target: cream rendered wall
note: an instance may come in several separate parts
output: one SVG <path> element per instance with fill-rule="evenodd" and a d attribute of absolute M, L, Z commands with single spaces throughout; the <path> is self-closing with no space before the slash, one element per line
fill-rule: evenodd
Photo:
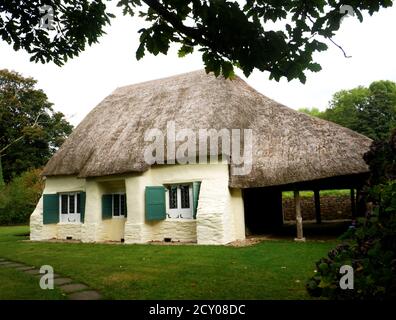
<path fill-rule="evenodd" d="M 57 225 L 53 224 L 47 225 L 43 225 L 43 198 L 42 195 L 37 204 L 35 209 L 30 217 L 30 239 L 35 241 L 52 239 L 57 237 Z"/>
<path fill-rule="evenodd" d="M 114 241 L 121 241 L 124 237 L 124 226 L 126 219 L 117 217 L 110 219 L 102 220 L 102 198 L 103 194 L 107 194 L 119 192 L 125 192 L 125 188 L 124 181 L 127 176 L 118 176 L 115 177 L 87 179 L 86 184 L 86 198 L 85 221 L 81 228 L 85 231 L 81 240 L 85 242 Z"/>
<path fill-rule="evenodd" d="M 60 192 L 86 191 L 86 202 L 84 223 L 72 224 L 65 223 L 51 224 L 43 224 L 43 201 L 42 196 L 30 218 L 30 240 L 66 239 L 68 237 L 85 242 L 112 241 L 120 241 L 124 236 L 124 226 L 126 218 L 117 218 L 106 220 L 102 220 L 101 200 L 104 193 L 120 192 L 125 191 L 119 188 L 106 187 L 106 179 L 102 182 L 98 182 L 97 179 L 79 179 L 75 177 L 48 177 L 45 182 L 44 194 L 52 194 Z M 122 179 L 118 177 L 118 180 Z"/>
<path fill-rule="evenodd" d="M 243 207 L 241 192 L 230 192 L 228 185 L 228 164 L 188 164 L 186 165 L 173 165 L 155 166 L 142 174 L 129 177 L 126 181 L 128 219 L 125 225 L 125 243 L 144 243 L 150 241 L 161 241 L 166 237 L 170 237 L 174 241 L 196 241 L 200 244 L 223 244 L 246 237 L 239 231 L 244 230 Z M 145 205 L 144 192 L 146 186 L 160 186 L 166 184 L 192 182 L 202 180 L 196 220 L 176 220 L 168 219 L 156 222 L 145 222 Z"/>
<path fill-rule="evenodd" d="M 234 229 L 235 240 L 244 240 L 246 235 L 245 226 L 244 209 L 244 205 L 242 195 L 242 189 L 229 189 L 229 205 L 232 212 Z"/>
<path fill-rule="evenodd" d="M 124 238 L 124 227 L 126 219 L 124 218 L 117 218 L 119 217 L 111 219 L 105 220 L 103 220 L 99 230 L 99 239 L 96 241 L 122 241 L 120 240 Z"/>
<path fill-rule="evenodd" d="M 103 190 L 100 184 L 95 181 L 91 179 L 87 179 L 85 187 L 86 196 L 85 215 L 84 224 L 82 224 L 83 234 L 84 236 L 81 240 L 84 242 L 96 242 L 101 240 L 100 231 L 102 220 L 101 214 L 102 210 L 101 205 Z"/>
<path fill-rule="evenodd" d="M 96 241 L 121 241 L 124 237 L 124 229 L 126 219 L 121 217 L 114 217 L 111 219 L 102 220 L 102 216 L 101 199 L 103 194 L 120 193 L 126 193 L 125 183 L 125 179 L 129 176 L 125 175 L 123 176 L 101 178 L 97 178 L 92 181 L 94 185 L 95 184 L 99 191 L 97 195 L 98 199 L 94 200 L 98 208 L 94 209 L 95 214 L 98 228 L 97 230 L 98 236 Z"/>
<path fill-rule="evenodd" d="M 60 239 L 65 239 L 70 236 L 74 239 L 82 239 L 81 224 L 61 224 L 63 223 L 43 225 L 43 197 L 41 197 L 37 205 L 30 218 L 30 240 L 37 240 Z M 85 191 L 85 179 L 78 179 L 75 177 L 51 177 L 46 179 L 43 193 L 48 194 L 52 194 L 62 192 Z"/>
<path fill-rule="evenodd" d="M 143 243 L 151 241 L 161 241 L 165 238 L 170 238 L 174 241 L 193 242 L 200 244 L 223 244 L 245 238 L 245 231 L 243 202 L 240 189 L 228 189 L 228 164 L 190 164 L 186 165 L 173 165 L 155 166 L 143 173 L 113 177 L 86 179 L 79 179 L 75 177 L 47 177 L 44 193 L 51 193 L 81 191 L 86 191 L 86 199 L 85 220 L 84 224 L 60 224 L 43 225 L 42 218 L 43 207 L 41 198 L 30 219 L 31 231 L 31 240 L 42 240 L 55 238 L 64 239 L 70 236 L 85 242 L 112 241 L 120 241 L 123 237 L 126 243 Z M 202 180 L 197 215 L 197 219 L 185 220 L 176 220 L 168 219 L 156 222 L 145 222 L 145 187 L 174 183 L 194 182 Z M 102 194 L 126 191 L 128 214 L 127 219 L 117 218 L 102 221 L 101 210 Z M 118 182 L 122 181 L 122 186 Z"/>

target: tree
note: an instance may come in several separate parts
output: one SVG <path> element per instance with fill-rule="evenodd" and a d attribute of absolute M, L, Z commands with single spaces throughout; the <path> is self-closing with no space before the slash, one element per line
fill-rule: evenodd
<path fill-rule="evenodd" d="M 41 90 L 35 88 L 37 81 L 31 78 L 25 78 L 15 72 L 10 72 L 6 70 L 0 70 L 0 156 L 5 182 L 10 181 L 12 177 L 20 174 L 28 169 L 42 166 L 62 143 L 72 130 L 72 125 L 67 122 L 62 113 L 56 112 L 52 109 L 52 104 L 48 101 L 45 93 Z"/>
<path fill-rule="evenodd" d="M 373 13 L 393 5 L 393 0 L 306 0 L 302 1 L 290 0 L 246 0 L 242 6 L 235 1 L 221 0 L 193 0 L 189 1 L 171 0 L 118 0 L 118 6 L 122 8 L 124 14 L 133 16 L 137 11 L 149 25 L 140 30 L 140 44 L 136 53 L 137 59 L 141 59 L 147 51 L 155 55 L 160 53 L 167 54 L 171 42 L 180 45 L 179 56 L 183 57 L 196 49 L 202 52 L 202 56 L 207 72 L 221 73 L 226 77 L 233 76 L 233 66 L 241 68 L 247 77 L 253 70 L 268 71 L 271 79 L 279 80 L 281 78 L 306 80 L 306 70 L 317 72 L 322 68 L 313 59 L 313 54 L 328 49 L 323 40 L 328 40 L 344 51 L 332 38 L 339 28 L 342 18 L 352 10 L 361 22 L 364 12 Z M 3 0 L 0 6 L 0 36 L 17 50 L 22 48 L 31 54 L 31 60 L 45 62 L 53 61 L 59 65 L 83 51 L 87 45 L 97 42 L 114 15 L 108 12 L 105 0 L 53 0 L 19 1 L 17 6 L 13 0 Z M 39 25 L 42 17 L 48 22 L 53 18 L 54 23 L 49 25 L 53 30 L 44 29 Z M 42 5 L 51 5 L 50 9 Z"/>
<path fill-rule="evenodd" d="M 386 139 L 389 135 L 392 129 L 396 127 L 396 83 L 389 81 L 375 81 L 367 88 L 363 87 L 359 87 L 349 90 L 343 90 L 335 93 L 329 107 L 319 116 L 325 119 L 349 128 L 365 135 L 373 139 Z"/>
<path fill-rule="evenodd" d="M 299 108 L 298 111 L 304 113 L 308 114 L 309 115 L 317 117 L 322 118 L 323 112 L 321 112 L 318 108 L 312 107 L 314 108 Z"/>
<path fill-rule="evenodd" d="M 3 172 L 2 168 L 1 157 L 0 158 L 0 191 L 3 186 L 4 188 L 5 182 L 3 176 Z"/>
<path fill-rule="evenodd" d="M 44 181 L 41 175 L 41 169 L 31 169 L 21 174 L 20 176 L 16 177 L 1 190 L 0 195 L 0 225 L 25 224 L 29 222 L 30 216 L 37 204 L 42 194 L 44 186 Z"/>

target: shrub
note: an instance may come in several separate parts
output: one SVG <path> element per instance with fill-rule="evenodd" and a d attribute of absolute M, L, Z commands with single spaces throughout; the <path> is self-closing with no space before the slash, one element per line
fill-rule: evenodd
<path fill-rule="evenodd" d="M 356 228 L 350 229 L 344 237 L 345 242 L 329 252 L 328 257 L 320 259 L 316 264 L 317 274 L 307 282 L 307 290 L 313 296 L 321 296 L 333 299 L 396 299 L 396 180 L 376 190 L 376 195 L 381 196 L 380 206 L 376 207 L 372 215 L 366 219 L 360 219 Z M 339 271 L 342 265 L 351 265 L 354 270 L 354 290 L 342 290 L 339 285 L 341 275 Z"/>
<path fill-rule="evenodd" d="M 20 176 L 15 178 L 8 184 L 0 188 L 0 225 L 24 224 L 28 222 L 30 215 L 34 209 L 41 195 L 43 188 L 43 181 L 40 175 L 41 171 L 40 169 L 35 169 L 25 172 Z"/>
<path fill-rule="evenodd" d="M 344 243 L 329 252 L 327 257 L 319 260 L 316 264 L 317 272 L 305 285 L 310 295 L 317 297 L 326 297 L 332 299 L 396 299 L 396 167 L 396 130 L 388 142 L 374 142 L 369 151 L 365 156 L 365 160 L 369 164 L 371 175 L 367 185 L 367 200 L 373 204 L 373 211 L 368 213 L 367 217 L 359 219 L 356 227 L 351 229 L 343 235 Z M 341 290 L 339 283 L 341 276 L 340 271 L 341 265 L 349 265 L 353 267 L 354 273 L 354 290 Z"/>

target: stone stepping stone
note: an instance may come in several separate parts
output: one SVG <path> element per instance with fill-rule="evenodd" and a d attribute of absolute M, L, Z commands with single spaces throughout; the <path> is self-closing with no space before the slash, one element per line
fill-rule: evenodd
<path fill-rule="evenodd" d="M 64 278 L 57 274 L 53 274 L 54 278 L 54 284 L 58 286 L 64 292 L 68 294 L 68 298 L 72 300 L 99 300 L 103 298 L 97 291 L 91 290 L 86 290 L 90 288 L 87 285 L 79 283 L 72 283 L 73 280 L 69 278 Z M 0 258 L 0 267 L 10 267 L 15 268 L 15 270 L 23 271 L 24 273 L 40 277 L 46 274 L 40 274 L 40 270 L 32 266 L 28 266 L 21 263 L 17 263 L 12 261 L 5 260 L 4 258 Z"/>
<path fill-rule="evenodd" d="M 38 273 L 40 274 L 35 274 L 35 276 L 40 278 L 42 276 L 47 275 L 43 273 Z M 58 274 L 53 274 L 53 278 L 55 279 L 56 278 L 62 277 Z"/>
<path fill-rule="evenodd" d="M 31 270 L 35 268 L 36 267 L 28 266 L 23 266 L 15 268 L 17 270 L 22 271 Z"/>
<path fill-rule="evenodd" d="M 73 283 L 75 284 L 66 284 L 59 287 L 61 290 L 67 293 L 70 293 L 79 291 L 88 289 L 88 286 L 87 286 L 83 284 L 77 283 Z"/>
<path fill-rule="evenodd" d="M 25 273 L 33 275 L 40 274 L 40 270 L 38 269 L 32 269 L 24 271 Z"/>
<path fill-rule="evenodd" d="M 68 296 L 70 300 L 98 300 L 102 299 L 102 297 L 98 292 L 91 290 L 87 291 L 85 291 L 77 292 L 73 293 Z"/>
<path fill-rule="evenodd" d="M 55 280 L 54 278 L 54 284 L 56 285 L 60 285 L 58 286 L 65 284 L 71 283 L 72 281 L 72 279 L 68 278 L 56 278 Z"/>
<path fill-rule="evenodd" d="M 14 268 L 26 266 L 24 264 L 18 263 L 12 263 L 6 266 L 9 267 L 13 267 Z"/>

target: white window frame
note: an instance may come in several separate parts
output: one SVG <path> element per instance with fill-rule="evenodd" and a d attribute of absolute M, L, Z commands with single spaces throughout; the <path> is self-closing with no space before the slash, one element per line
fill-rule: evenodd
<path fill-rule="evenodd" d="M 116 219 L 121 218 L 126 218 L 125 215 L 126 214 L 121 214 L 121 195 L 124 195 L 126 200 L 126 193 L 124 192 L 116 192 L 111 194 L 112 196 L 112 217 Z M 114 208 L 114 195 L 119 195 L 119 215 L 115 215 Z M 125 208 L 127 212 L 127 205 L 125 202 Z"/>
<path fill-rule="evenodd" d="M 193 200 L 192 183 L 178 183 L 174 184 L 168 184 L 166 187 L 166 201 L 167 219 L 172 220 L 189 220 L 193 219 Z M 189 186 L 189 202 L 190 208 L 182 208 L 181 205 L 182 201 L 181 196 L 181 186 Z M 170 193 L 168 188 L 177 186 L 177 208 L 170 208 L 170 203 L 169 199 Z"/>
<path fill-rule="evenodd" d="M 81 212 L 77 212 L 77 202 L 78 194 L 81 192 L 61 192 L 63 193 L 59 193 L 59 219 L 60 223 L 73 224 L 80 224 L 81 222 Z M 63 195 L 67 195 L 67 213 L 62 213 L 62 197 Z M 74 213 L 70 213 L 70 196 L 71 196 L 73 195 L 75 199 L 74 202 Z M 80 196 L 80 202 L 81 200 L 81 194 Z M 81 202 L 80 204 L 80 210 L 81 208 Z"/>

